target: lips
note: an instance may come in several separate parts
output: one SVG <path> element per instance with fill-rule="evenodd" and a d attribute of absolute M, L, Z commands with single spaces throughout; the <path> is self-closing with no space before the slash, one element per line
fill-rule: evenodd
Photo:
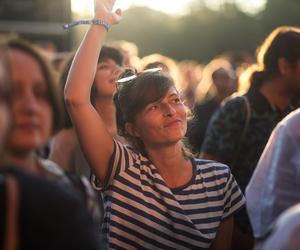
<path fill-rule="evenodd" d="M 175 119 L 177 120 L 173 120 L 166 123 L 164 125 L 165 128 L 174 127 L 176 127 L 181 126 L 182 122 L 180 119 Z"/>
<path fill-rule="evenodd" d="M 22 123 L 18 123 L 16 126 L 17 128 L 28 131 L 32 131 L 37 129 L 38 128 L 38 124 L 30 122 L 20 122 Z"/>

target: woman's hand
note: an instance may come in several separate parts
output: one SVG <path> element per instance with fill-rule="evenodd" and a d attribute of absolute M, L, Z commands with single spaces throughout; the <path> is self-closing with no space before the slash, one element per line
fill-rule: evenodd
<path fill-rule="evenodd" d="M 94 14 L 96 19 L 100 19 L 105 21 L 109 23 L 110 25 L 119 23 L 121 19 L 122 15 L 121 9 L 117 9 L 114 13 L 113 11 L 113 7 L 115 3 L 115 0 L 94 0 Z"/>

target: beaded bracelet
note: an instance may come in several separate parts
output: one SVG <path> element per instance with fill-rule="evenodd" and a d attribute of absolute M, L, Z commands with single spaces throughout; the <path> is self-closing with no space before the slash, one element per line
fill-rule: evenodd
<path fill-rule="evenodd" d="M 110 27 L 110 26 L 106 21 L 98 19 L 82 19 L 84 20 L 80 20 L 74 21 L 70 23 L 64 24 L 63 27 L 64 29 L 68 29 L 78 25 L 87 24 L 99 25 L 103 27 L 108 31 Z"/>

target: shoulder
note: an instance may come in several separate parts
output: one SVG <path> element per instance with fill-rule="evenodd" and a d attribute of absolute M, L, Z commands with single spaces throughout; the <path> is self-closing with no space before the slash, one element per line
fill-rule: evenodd
<path fill-rule="evenodd" d="M 71 184 L 69 179 L 62 168 L 54 162 L 50 160 L 46 159 L 39 159 L 40 166 L 42 167 L 45 173 L 46 177 L 50 179 L 51 180 L 58 181 L 61 183 L 63 183 L 69 185 Z"/>
<path fill-rule="evenodd" d="M 20 185 L 22 192 L 25 192 L 30 196 L 38 198 L 47 200 L 56 199 L 60 201 L 60 202 L 65 200 L 59 198 L 65 197 L 66 193 L 69 196 L 72 201 L 72 197 L 75 197 L 69 191 L 62 188 L 54 182 L 45 178 L 42 178 L 31 174 L 26 172 L 19 168 L 15 167 L 9 167 L 5 172 L 5 174 L 10 174 L 15 177 Z M 61 191 L 64 190 L 63 192 Z"/>
<path fill-rule="evenodd" d="M 215 179 L 229 179 L 231 174 L 230 168 L 226 165 L 225 164 L 210 160 L 206 160 L 202 159 L 194 158 L 194 161 L 196 166 L 197 174 L 200 174 L 204 179 L 209 177 Z"/>
<path fill-rule="evenodd" d="M 126 158 L 126 156 L 132 159 L 133 160 L 142 159 L 146 159 L 140 152 L 131 145 L 128 143 L 123 143 L 119 141 L 115 140 L 114 139 L 115 147 L 115 154 L 119 155 L 119 157 L 122 157 Z"/>
<path fill-rule="evenodd" d="M 57 164 L 51 160 L 47 159 L 39 159 L 39 162 L 41 166 L 46 173 L 46 175 L 49 175 L 59 177 L 64 177 L 65 175 L 65 173 L 63 169 Z"/>
<path fill-rule="evenodd" d="M 222 103 L 221 102 L 221 107 L 229 109 L 230 108 L 234 108 L 239 107 L 243 105 L 244 105 L 246 97 L 245 95 L 240 95 L 234 94 L 224 99 Z"/>
<path fill-rule="evenodd" d="M 297 134 L 299 134 L 300 117 L 300 108 L 292 112 L 287 116 L 277 125 L 277 130 L 280 126 L 284 132 L 289 132 L 294 135 Z"/>
<path fill-rule="evenodd" d="M 213 115 L 212 120 L 213 124 L 220 120 L 223 123 L 228 123 L 230 124 L 232 120 L 236 121 L 240 121 L 243 120 L 243 116 L 241 116 L 241 113 L 244 113 L 245 103 L 245 97 L 243 96 L 230 96 L 223 101 L 220 106 Z"/>

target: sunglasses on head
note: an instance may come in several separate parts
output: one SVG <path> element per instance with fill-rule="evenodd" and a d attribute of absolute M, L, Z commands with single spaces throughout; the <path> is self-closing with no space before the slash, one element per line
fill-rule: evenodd
<path fill-rule="evenodd" d="M 143 74 L 150 73 L 154 73 L 162 71 L 162 68 L 158 67 L 156 68 L 147 69 L 145 70 L 132 75 L 125 77 L 122 78 L 116 81 L 117 84 L 122 83 L 120 84 L 125 83 L 134 79 L 140 75 Z"/>

